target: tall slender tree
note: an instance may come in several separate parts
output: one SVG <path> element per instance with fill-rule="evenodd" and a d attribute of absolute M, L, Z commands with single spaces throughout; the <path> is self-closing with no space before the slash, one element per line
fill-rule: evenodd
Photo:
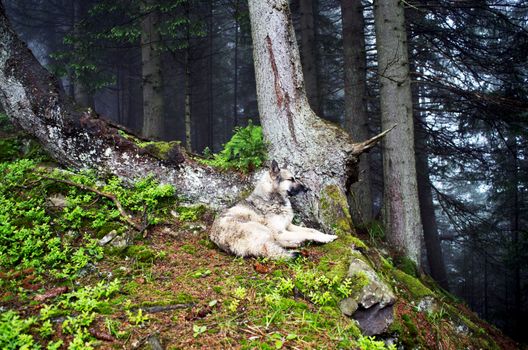
<path fill-rule="evenodd" d="M 382 128 L 386 128 L 397 123 L 395 130 L 387 136 L 382 145 L 384 183 L 383 206 L 383 218 L 386 229 L 387 238 L 395 248 L 419 265 L 421 254 L 421 238 L 423 233 L 420 212 L 417 186 L 414 141 L 413 113 L 407 39 L 405 24 L 404 3 L 397 0 L 376 1 L 374 3 L 375 26 L 376 32 L 376 44 L 378 55 L 378 73 L 380 81 L 380 99 Z"/>
<path fill-rule="evenodd" d="M 155 0 L 145 0 L 142 4 L 142 9 L 143 17 L 141 21 L 141 40 L 142 72 L 143 104 L 143 123 L 142 132 L 143 136 L 150 138 L 159 138 L 163 136 L 164 125 L 163 110 L 162 78 L 161 65 L 161 35 L 159 31 L 160 21 L 160 14 L 157 9 Z"/>
<path fill-rule="evenodd" d="M 341 0 L 344 59 L 344 83 L 345 95 L 344 100 L 345 112 L 344 127 L 351 135 L 354 140 L 363 140 L 369 137 L 369 123 L 367 111 L 366 59 L 363 6 L 360 0 Z M 360 160 L 359 169 L 359 181 L 351 187 L 351 214 L 355 223 L 360 224 L 367 223 L 372 220 L 372 202 L 370 165 L 368 155 L 363 153 Z"/>

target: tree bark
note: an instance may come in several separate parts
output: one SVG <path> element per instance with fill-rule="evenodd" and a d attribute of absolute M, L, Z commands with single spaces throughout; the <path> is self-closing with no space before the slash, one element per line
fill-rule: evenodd
<path fill-rule="evenodd" d="M 264 135 L 270 143 L 270 158 L 275 159 L 283 164 L 288 164 L 311 189 L 308 193 L 296 199 L 295 203 L 302 213 L 312 217 L 327 230 L 338 229 L 345 231 L 351 229 L 351 223 L 346 196 L 347 189 L 357 178 L 357 157 L 363 151 L 371 147 L 373 143 L 358 144 L 354 145 L 349 134 L 342 129 L 319 118 L 309 106 L 304 84 L 298 49 L 287 0 L 262 1 L 258 0 L 249 0 L 249 6 L 253 43 L 258 103 Z"/>
<path fill-rule="evenodd" d="M 397 0 L 376 1 L 374 3 L 375 26 L 378 55 L 378 71 L 380 82 L 380 100 L 382 128 L 386 128 L 393 124 L 398 124 L 397 128 L 387 136 L 382 145 L 384 184 L 383 217 L 388 241 L 399 251 L 411 259 L 419 266 L 420 264 L 422 228 L 418 198 L 414 144 L 412 99 L 410 82 L 407 40 L 405 27 L 403 3 Z"/>
<path fill-rule="evenodd" d="M 343 35 L 344 61 L 344 83 L 345 95 L 344 99 L 345 109 L 345 128 L 355 140 L 367 139 L 369 135 L 367 108 L 366 59 L 363 6 L 360 0 L 341 0 Z M 363 224 L 372 221 L 372 207 L 371 180 L 369 159 L 367 154 L 363 154 L 360 159 L 359 168 L 359 181 L 351 186 L 351 214 L 355 224 Z"/>
<path fill-rule="evenodd" d="M 163 98 L 160 48 L 161 36 L 158 30 L 160 23 L 160 14 L 153 7 L 155 0 L 145 0 L 142 6 L 145 13 L 141 23 L 141 45 L 142 67 L 143 111 L 143 120 L 142 135 L 147 138 L 162 138 L 164 127 L 163 108 Z"/>
<path fill-rule="evenodd" d="M 313 7 L 314 5 L 312 0 L 299 0 L 300 22 L 301 48 L 301 58 L 306 92 L 310 106 L 316 113 L 320 113 L 320 107 L 318 81 L 318 73 L 316 59 L 315 23 Z"/>

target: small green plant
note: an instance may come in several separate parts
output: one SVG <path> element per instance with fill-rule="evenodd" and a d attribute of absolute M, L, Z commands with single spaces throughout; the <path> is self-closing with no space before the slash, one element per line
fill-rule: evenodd
<path fill-rule="evenodd" d="M 223 150 L 219 153 L 212 155 L 212 159 L 208 159 L 200 160 L 205 164 L 224 169 L 233 169 L 247 173 L 262 166 L 267 157 L 267 146 L 264 140 L 261 127 L 253 125 L 250 120 L 246 127 L 237 127 L 230 141 L 225 144 Z"/>
<path fill-rule="evenodd" d="M 15 349 L 30 349 L 37 348 L 33 336 L 29 332 L 30 327 L 36 323 L 36 319 L 34 318 L 22 319 L 16 312 L 9 310 L 0 314 L 0 348 L 8 350 Z"/>
<path fill-rule="evenodd" d="M 393 344 L 386 346 L 386 344 L 382 341 L 378 341 L 374 339 L 376 338 L 371 336 L 363 337 L 365 336 L 360 336 L 357 341 L 358 345 L 361 350 L 396 350 L 396 346 Z"/>
<path fill-rule="evenodd" d="M 193 327 L 193 337 L 196 338 L 207 330 L 207 326 L 201 326 L 194 324 Z"/>
<path fill-rule="evenodd" d="M 143 311 L 140 307 L 135 314 L 129 310 L 126 310 L 126 315 L 127 313 L 128 320 L 131 324 L 138 325 L 142 325 L 150 319 L 148 315 L 143 315 Z"/>
<path fill-rule="evenodd" d="M 212 272 L 208 269 L 200 269 L 198 270 L 192 274 L 192 277 L 197 278 L 207 277 L 207 276 L 211 275 Z"/>

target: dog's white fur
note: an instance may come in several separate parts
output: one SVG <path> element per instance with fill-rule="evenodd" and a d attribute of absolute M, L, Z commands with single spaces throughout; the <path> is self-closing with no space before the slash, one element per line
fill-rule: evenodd
<path fill-rule="evenodd" d="M 289 251 L 284 248 L 296 248 L 306 241 L 312 241 L 326 243 L 336 240 L 337 236 L 322 233 L 314 229 L 298 226 L 291 223 L 294 216 L 288 194 L 296 194 L 305 187 L 286 169 L 280 169 L 274 160 L 271 169 L 265 173 L 250 196 L 218 216 L 212 226 L 210 237 L 222 250 L 240 256 L 251 256 L 268 257 L 273 259 L 284 258 L 291 258 L 295 256 L 295 252 Z"/>

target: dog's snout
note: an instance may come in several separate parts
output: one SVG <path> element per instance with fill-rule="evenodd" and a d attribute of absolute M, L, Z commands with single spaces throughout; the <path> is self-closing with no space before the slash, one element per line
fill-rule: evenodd
<path fill-rule="evenodd" d="M 300 187 L 299 191 L 304 192 L 308 192 L 310 190 L 305 184 L 301 183 L 299 183 Z"/>

